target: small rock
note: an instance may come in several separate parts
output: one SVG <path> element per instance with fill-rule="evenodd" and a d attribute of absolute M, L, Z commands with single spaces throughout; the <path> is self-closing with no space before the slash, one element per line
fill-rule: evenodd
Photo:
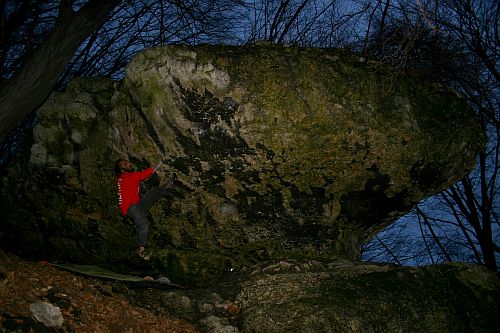
<path fill-rule="evenodd" d="M 40 301 L 30 305 L 30 309 L 33 314 L 33 317 L 38 321 L 42 323 L 48 327 L 55 327 L 60 326 L 64 323 L 64 318 L 63 318 L 59 307 L 55 306 L 50 303 Z"/>
<path fill-rule="evenodd" d="M 238 333 L 239 331 L 240 330 L 236 327 L 228 324 L 225 319 L 220 318 L 215 316 L 208 316 L 208 317 L 200 321 L 203 325 L 210 329 L 210 332 L 217 333 Z"/>
<path fill-rule="evenodd" d="M 225 304 L 224 305 L 224 300 L 220 295 L 216 293 L 212 293 L 211 295 L 212 303 L 216 308 L 224 308 Z"/>
<path fill-rule="evenodd" d="M 205 313 L 212 312 L 214 308 L 212 304 L 207 303 L 203 303 L 198 305 L 198 308 L 201 313 Z"/>

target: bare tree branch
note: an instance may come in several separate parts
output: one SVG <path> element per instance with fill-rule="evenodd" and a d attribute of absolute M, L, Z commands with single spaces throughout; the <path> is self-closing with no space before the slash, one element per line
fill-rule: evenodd
<path fill-rule="evenodd" d="M 45 41 L 37 47 L 31 55 L 27 58 L 19 71 L 0 88 L 0 103 L 2 107 L 0 114 L 0 141 L 4 138 L 10 130 L 14 128 L 31 112 L 43 103 L 54 87 L 68 62 L 76 50 L 86 38 L 104 22 L 108 14 L 116 4 L 118 0 L 90 0 L 77 12 L 72 14 L 65 11 L 52 31 Z"/>

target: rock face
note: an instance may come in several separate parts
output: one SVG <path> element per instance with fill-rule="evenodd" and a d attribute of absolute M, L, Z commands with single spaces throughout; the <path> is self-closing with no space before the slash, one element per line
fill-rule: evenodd
<path fill-rule="evenodd" d="M 127 68 L 124 80 L 117 82 L 101 79 L 76 79 L 64 93 L 55 93 L 38 111 L 39 120 L 28 148 L 3 176 L 1 205 L 3 242 L 21 254 L 38 255 L 80 262 L 105 262 L 129 267 L 135 234 L 132 222 L 119 216 L 113 172 L 114 162 L 121 157 L 128 157 L 138 170 L 163 159 L 165 165 L 144 185 L 144 190 L 156 186 L 175 173 L 174 187 L 151 210 L 150 247 L 154 253 L 153 265 L 185 285 L 211 285 L 226 270 L 278 258 L 305 258 L 323 260 L 335 258 L 358 259 L 361 244 L 423 198 L 446 188 L 466 174 L 474 165 L 476 153 L 483 143 L 483 136 L 474 115 L 457 95 L 442 87 L 409 79 L 393 81 L 390 68 L 338 50 L 299 49 L 260 45 L 251 47 L 187 46 L 154 48 L 137 55 Z"/>
<path fill-rule="evenodd" d="M 345 260 L 322 262 L 311 260 L 283 260 L 254 266 L 237 273 L 227 280 L 223 279 L 218 290 L 172 291 L 162 293 L 144 290 L 138 290 L 128 296 L 132 302 L 146 308 L 163 307 L 176 316 L 192 322 L 203 332 L 260 332 L 264 333 L 299 332 L 375 332 L 386 333 L 409 332 L 435 333 L 452 332 L 496 332 L 500 323 L 499 310 L 499 281 L 495 274 L 480 267 L 461 264 L 451 264 L 421 268 L 397 267 L 350 262 Z"/>

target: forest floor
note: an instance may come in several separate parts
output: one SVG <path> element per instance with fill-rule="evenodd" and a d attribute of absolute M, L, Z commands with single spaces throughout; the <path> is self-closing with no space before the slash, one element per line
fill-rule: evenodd
<path fill-rule="evenodd" d="M 79 276 L 56 268 L 46 262 L 30 262 L 4 252 L 0 248 L 0 332 L 27 332 L 31 333 L 46 332 L 87 332 L 91 333 L 110 332 L 139 332 L 143 333 L 154 332 L 199 332 L 197 328 L 186 321 L 172 317 L 163 311 L 159 310 L 155 313 L 140 307 L 134 306 L 122 295 L 114 290 L 116 286 L 105 281 Z M 50 327 L 36 319 L 30 307 L 36 302 L 47 302 L 60 309 L 63 320 L 63 325 Z"/>

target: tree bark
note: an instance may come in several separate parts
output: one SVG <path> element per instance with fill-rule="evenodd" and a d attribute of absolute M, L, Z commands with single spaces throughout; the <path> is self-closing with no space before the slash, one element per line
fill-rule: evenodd
<path fill-rule="evenodd" d="M 0 88 L 0 143 L 9 132 L 21 123 L 25 117 L 45 102 L 56 84 L 66 65 L 79 47 L 89 35 L 103 24 L 111 10 L 115 7 L 119 0 L 91 0 L 76 12 L 65 6 L 66 2 L 62 2 L 59 16 L 54 28 L 44 41 L 28 56 L 17 73 Z"/>

